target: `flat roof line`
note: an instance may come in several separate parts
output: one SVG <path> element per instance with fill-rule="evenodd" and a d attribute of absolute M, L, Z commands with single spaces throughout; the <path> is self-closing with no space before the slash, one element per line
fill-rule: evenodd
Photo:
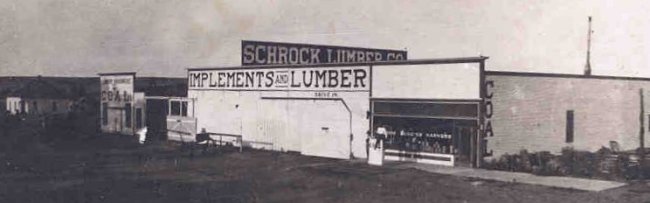
<path fill-rule="evenodd" d="M 107 73 L 99 73 L 97 74 L 101 76 L 116 75 L 136 75 L 136 72 L 109 72 Z"/>
<path fill-rule="evenodd" d="M 594 75 L 569 74 L 559 73 L 551 73 L 529 72 L 525 72 L 503 71 L 490 71 L 486 70 L 485 72 L 486 76 L 494 75 L 495 76 L 505 76 L 528 77 L 544 77 L 567 78 L 590 79 L 604 79 L 625 80 L 646 81 L 650 81 L 650 78 L 640 77 L 616 76 Z"/>
<path fill-rule="evenodd" d="M 310 64 L 294 64 L 262 65 L 240 66 L 212 67 L 205 67 L 187 68 L 188 71 L 213 70 L 222 70 L 245 69 L 261 69 L 284 68 L 290 68 L 313 67 L 329 67 L 352 66 L 362 66 L 371 65 L 375 66 L 386 65 L 392 65 L 427 64 L 440 64 L 463 63 L 477 63 L 482 62 L 490 58 L 482 55 L 477 57 L 448 58 L 428 59 L 417 59 L 394 61 L 387 61 L 365 62 L 341 63 L 332 63 Z"/>

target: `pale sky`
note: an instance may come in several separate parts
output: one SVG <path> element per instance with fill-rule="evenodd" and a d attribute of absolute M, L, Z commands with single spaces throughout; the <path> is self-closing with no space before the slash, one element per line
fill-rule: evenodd
<path fill-rule="evenodd" d="M 136 71 L 139 76 L 160 76 L 185 77 L 187 67 L 212 67 L 240 65 L 240 40 L 272 41 L 397 49 L 407 49 L 410 59 L 455 57 L 490 56 L 486 68 L 490 70 L 565 73 L 582 73 L 586 59 L 587 17 L 593 15 L 592 67 L 594 75 L 610 75 L 650 77 L 650 33 L 650 1 L 466 1 L 452 0 L 448 1 L 414 0 L 392 1 L 363 0 L 357 1 L 341 0 L 315 1 L 293 0 L 236 0 L 230 1 L 208 0 L 0 0 L 0 76 L 42 75 L 47 76 L 95 76 L 100 72 Z"/>

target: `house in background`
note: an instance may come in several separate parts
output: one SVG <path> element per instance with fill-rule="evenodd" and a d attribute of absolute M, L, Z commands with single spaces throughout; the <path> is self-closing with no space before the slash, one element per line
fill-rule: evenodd
<path fill-rule="evenodd" d="M 53 114 L 66 113 L 70 111 L 70 108 L 74 101 L 74 98 L 68 92 L 57 87 L 39 76 L 36 78 L 29 81 L 6 95 L 5 106 L 6 111 L 14 115 L 23 113 L 28 114 Z"/>

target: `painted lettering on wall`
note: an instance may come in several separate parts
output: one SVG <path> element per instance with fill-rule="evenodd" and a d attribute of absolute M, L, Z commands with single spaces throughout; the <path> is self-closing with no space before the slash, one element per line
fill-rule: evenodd
<path fill-rule="evenodd" d="M 407 60 L 407 52 L 399 50 L 375 49 L 348 47 L 301 44 L 251 41 L 242 41 L 242 65 L 258 65 L 281 64 L 312 64 L 335 63 L 370 62 L 379 61 Z"/>
<path fill-rule="evenodd" d="M 493 106 L 492 99 L 494 95 L 493 89 L 494 85 L 494 81 L 489 80 L 485 82 L 485 93 L 483 113 L 484 117 L 483 122 L 483 129 L 484 135 L 481 148 L 484 156 L 490 156 L 493 154 L 491 150 L 488 153 L 487 145 L 489 141 L 485 138 L 494 136 L 493 130 L 492 128 L 491 119 L 493 115 Z"/>
<path fill-rule="evenodd" d="M 314 92 L 314 97 L 317 98 L 338 98 L 339 96 L 337 92 L 322 92 L 318 91 L 320 92 Z"/>
<path fill-rule="evenodd" d="M 367 91 L 369 83 L 369 67 L 344 67 L 322 68 L 278 68 L 270 69 L 266 68 L 262 69 L 224 70 L 190 70 L 188 77 L 188 81 L 189 89 L 213 89 L 236 90 L 316 90 L 340 90 Z"/>
<path fill-rule="evenodd" d="M 125 102 L 131 102 L 133 99 L 133 87 L 134 75 L 106 75 L 100 77 L 101 87 L 101 102 L 108 102 L 114 106 Z"/>
<path fill-rule="evenodd" d="M 494 81 L 486 81 L 485 87 L 486 89 L 485 101 L 484 105 L 485 109 L 484 115 L 485 115 L 484 123 L 485 127 L 485 136 L 488 137 L 492 137 L 493 135 L 491 120 L 491 118 L 493 114 L 493 106 L 492 101 L 493 93 L 492 89 L 494 86 Z"/>
<path fill-rule="evenodd" d="M 101 101 L 104 102 L 108 101 L 109 102 L 113 101 L 118 102 L 129 102 L 133 100 L 133 95 L 129 93 L 126 91 L 121 91 L 121 92 L 115 88 L 112 90 L 102 90 L 101 93 Z"/>

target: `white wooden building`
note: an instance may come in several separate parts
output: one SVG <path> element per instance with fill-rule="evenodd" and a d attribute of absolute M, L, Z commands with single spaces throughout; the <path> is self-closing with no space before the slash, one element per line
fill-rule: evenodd
<path fill-rule="evenodd" d="M 386 159 L 426 162 L 449 162 L 458 164 L 477 165 L 483 152 L 483 140 L 480 125 L 482 118 L 482 103 L 485 93 L 483 87 L 485 57 L 440 59 L 337 64 L 252 66 L 216 68 L 192 68 L 188 70 L 188 99 L 193 102 L 193 116 L 197 122 L 195 130 L 220 135 L 234 135 L 242 137 L 242 145 L 257 148 L 282 151 L 295 151 L 305 155 L 346 159 L 353 158 L 366 158 L 367 138 L 380 124 L 388 129 L 388 138 L 386 144 Z M 194 136 L 188 135 L 186 140 L 192 140 Z"/>

